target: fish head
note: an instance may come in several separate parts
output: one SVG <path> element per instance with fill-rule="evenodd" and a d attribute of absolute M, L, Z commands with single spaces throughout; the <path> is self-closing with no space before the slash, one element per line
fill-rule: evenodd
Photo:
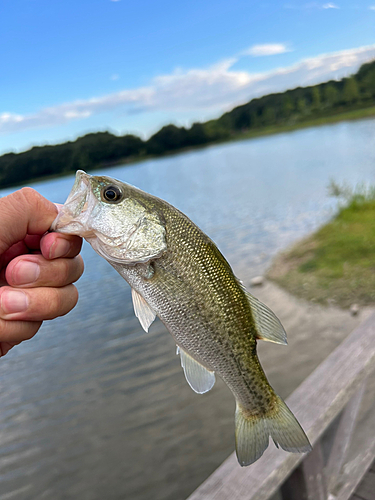
<path fill-rule="evenodd" d="M 76 174 L 76 178 L 72 189 L 66 201 L 52 225 L 50 230 L 62 233 L 78 235 L 86 239 L 92 246 L 94 250 L 109 261 L 124 264 L 133 264 L 147 262 L 153 258 L 159 257 L 166 250 L 165 227 L 154 197 L 130 185 L 107 176 L 92 176 L 80 170 Z"/>

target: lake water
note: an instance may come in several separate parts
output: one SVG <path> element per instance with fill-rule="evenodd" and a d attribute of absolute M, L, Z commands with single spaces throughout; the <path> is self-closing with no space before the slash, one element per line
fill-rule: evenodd
<path fill-rule="evenodd" d="M 129 287 L 111 267 L 85 244 L 82 252 L 86 267 L 85 274 L 77 284 L 80 294 L 79 304 L 67 317 L 45 323 L 36 338 L 13 349 L 0 363 L 0 500 L 47 499 L 87 499 L 178 500 L 186 498 L 234 449 L 234 400 L 228 389 L 219 380 L 211 392 L 202 396 L 194 394 L 185 382 L 172 339 L 158 320 L 145 334 L 133 314 Z M 133 165 L 106 169 L 105 173 L 135 185 L 170 202 L 188 215 L 216 242 L 240 278 L 245 281 L 265 271 L 275 253 L 313 230 L 332 216 L 337 202 L 326 195 L 330 179 L 354 185 L 362 181 L 375 183 L 375 119 L 314 128 L 247 141 L 226 144 Z M 73 182 L 73 177 L 34 184 L 38 191 L 55 202 L 64 202 Z"/>

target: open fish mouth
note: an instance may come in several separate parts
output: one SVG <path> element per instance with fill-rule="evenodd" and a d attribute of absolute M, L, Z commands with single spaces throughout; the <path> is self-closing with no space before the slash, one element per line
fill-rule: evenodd
<path fill-rule="evenodd" d="M 90 183 L 90 175 L 82 171 L 78 171 L 74 185 L 65 203 L 62 207 L 52 224 L 50 230 L 62 233 L 75 234 L 87 238 L 94 235 L 93 231 L 88 226 L 88 222 L 96 203 L 95 197 L 91 194 Z"/>

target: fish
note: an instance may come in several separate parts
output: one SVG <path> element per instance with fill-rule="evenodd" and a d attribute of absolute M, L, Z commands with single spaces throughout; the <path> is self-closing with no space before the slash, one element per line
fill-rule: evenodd
<path fill-rule="evenodd" d="M 97 253 L 105 259 L 130 284 L 135 314 L 146 333 L 157 315 L 175 340 L 183 371 L 189 385 L 196 393 L 203 394 L 213 387 L 216 375 L 220 376 L 232 392 L 236 401 L 235 420 L 235 445 L 238 462 L 242 466 L 248 466 L 260 458 L 268 446 L 270 436 L 276 445 L 286 451 L 303 453 L 311 450 L 311 445 L 301 426 L 285 403 L 275 392 L 268 381 L 257 356 L 257 341 L 261 339 L 280 344 L 287 344 L 285 330 L 276 315 L 265 305 L 247 291 L 213 241 L 184 214 L 168 203 L 131 185 L 107 176 L 92 176 L 79 169 L 70 194 L 51 227 L 51 231 L 77 235 L 86 239 Z"/>

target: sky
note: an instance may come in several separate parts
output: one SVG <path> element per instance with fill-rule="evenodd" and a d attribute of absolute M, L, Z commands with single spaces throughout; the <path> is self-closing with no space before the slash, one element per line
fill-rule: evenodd
<path fill-rule="evenodd" d="M 344 77 L 356 72 L 360 65 L 375 58 L 375 1 L 338 0 L 334 2 L 223 0 L 29 0 L 0 0 L 0 153 L 24 151 L 35 145 L 52 144 L 72 140 L 89 132 L 108 130 L 117 134 L 134 133 L 146 139 L 167 123 L 185 126 L 219 116 L 224 112 L 255 97 L 270 93 Z"/>

